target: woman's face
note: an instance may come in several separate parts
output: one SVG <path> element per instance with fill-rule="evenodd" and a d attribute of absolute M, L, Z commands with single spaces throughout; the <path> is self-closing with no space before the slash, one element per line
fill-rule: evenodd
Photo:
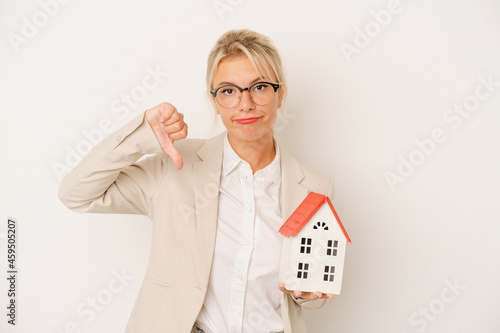
<path fill-rule="evenodd" d="M 282 97 L 279 88 L 270 103 L 264 106 L 256 105 L 251 99 L 248 91 L 243 91 L 240 102 L 235 106 L 231 108 L 224 108 L 217 104 L 218 112 L 224 125 L 228 131 L 228 136 L 231 143 L 259 141 L 272 139 L 273 135 L 272 128 L 275 122 L 277 115 L 277 111 L 281 104 Z M 242 88 L 246 88 L 259 81 L 276 82 L 276 76 L 261 78 L 259 74 L 254 68 L 249 60 L 246 56 L 239 56 L 237 57 L 231 57 L 220 62 L 212 81 L 212 88 L 216 88 L 222 85 L 229 84 L 233 84 Z"/>

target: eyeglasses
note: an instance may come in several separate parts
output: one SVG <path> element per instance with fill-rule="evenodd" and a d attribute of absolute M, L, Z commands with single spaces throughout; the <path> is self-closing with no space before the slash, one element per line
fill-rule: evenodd
<path fill-rule="evenodd" d="M 257 82 L 246 88 L 242 88 L 231 84 L 223 85 L 215 89 L 210 90 L 210 92 L 215 98 L 219 105 L 224 108 L 232 108 L 239 104 L 243 91 L 248 90 L 251 99 L 256 105 L 263 106 L 269 104 L 273 99 L 275 93 L 281 84 L 277 84 L 268 82 Z"/>

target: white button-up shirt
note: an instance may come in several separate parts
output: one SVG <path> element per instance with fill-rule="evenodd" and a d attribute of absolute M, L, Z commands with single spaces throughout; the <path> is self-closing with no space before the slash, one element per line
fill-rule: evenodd
<path fill-rule="evenodd" d="M 281 225 L 281 174 L 279 147 L 275 144 L 276 156 L 269 165 L 253 174 L 251 166 L 234 152 L 226 135 L 224 146 L 223 165 L 220 186 L 217 235 L 210 279 L 204 305 L 197 319 L 197 325 L 207 333 L 221 333 L 278 332 L 283 330 L 280 303 L 279 276 L 279 267 L 281 243 L 281 236 L 277 233 Z"/>

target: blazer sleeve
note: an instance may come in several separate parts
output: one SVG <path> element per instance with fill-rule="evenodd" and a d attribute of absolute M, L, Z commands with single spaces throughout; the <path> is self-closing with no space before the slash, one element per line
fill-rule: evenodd
<path fill-rule="evenodd" d="M 70 209 L 77 212 L 147 214 L 153 194 L 161 180 L 164 168 L 168 160 L 163 153 L 150 126 L 145 118 L 145 113 L 142 113 L 116 132 L 107 137 L 92 149 L 73 170 L 68 173 L 61 182 L 58 195 L 61 201 Z M 145 154 L 156 154 L 139 161 Z"/>

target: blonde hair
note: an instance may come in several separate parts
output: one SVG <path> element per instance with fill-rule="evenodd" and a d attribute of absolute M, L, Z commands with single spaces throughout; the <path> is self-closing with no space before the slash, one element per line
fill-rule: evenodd
<path fill-rule="evenodd" d="M 230 57 L 241 56 L 246 56 L 250 61 L 257 72 L 263 77 L 263 73 L 270 78 L 272 77 L 271 72 L 275 76 L 280 87 L 278 91 L 282 100 L 282 105 L 284 105 L 287 93 L 287 87 L 285 83 L 285 76 L 280 56 L 271 39 L 264 35 L 247 29 L 234 29 L 227 32 L 220 36 L 209 54 L 207 67 L 206 82 L 208 97 L 215 112 L 217 115 L 217 107 L 215 99 L 210 92 L 213 78 L 217 70 L 219 64 L 224 60 Z"/>

